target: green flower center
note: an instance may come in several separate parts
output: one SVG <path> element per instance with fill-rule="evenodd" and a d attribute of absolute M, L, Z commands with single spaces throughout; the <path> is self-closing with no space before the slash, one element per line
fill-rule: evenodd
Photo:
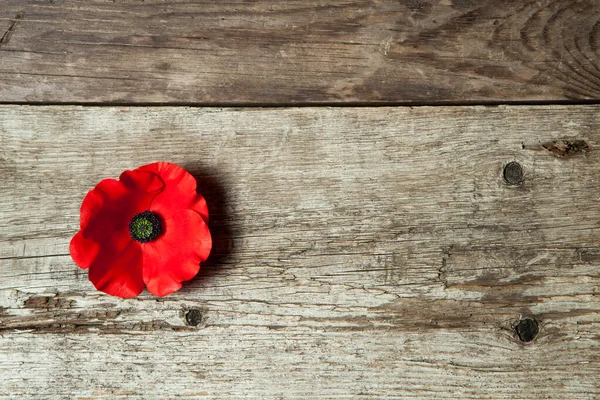
<path fill-rule="evenodd" d="M 129 224 L 129 229 L 131 237 L 135 240 L 141 243 L 146 243 L 155 239 L 160 235 L 162 227 L 157 214 L 149 211 L 145 211 L 134 216 Z"/>

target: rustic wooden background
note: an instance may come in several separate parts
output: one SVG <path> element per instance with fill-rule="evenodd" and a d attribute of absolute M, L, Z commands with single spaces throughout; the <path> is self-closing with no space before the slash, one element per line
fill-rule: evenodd
<path fill-rule="evenodd" d="M 600 121 L 600 2 L 593 0 L 486 1 L 456 0 L 293 1 L 3 0 L 0 5 L 0 398 L 5 399 L 448 399 L 600 399 Z M 210 208 L 215 250 L 198 276 L 173 295 L 160 299 L 146 293 L 126 301 L 97 292 L 68 254 L 68 242 L 78 228 L 79 208 L 83 195 L 101 179 L 158 159 L 178 163 L 194 174 Z"/>

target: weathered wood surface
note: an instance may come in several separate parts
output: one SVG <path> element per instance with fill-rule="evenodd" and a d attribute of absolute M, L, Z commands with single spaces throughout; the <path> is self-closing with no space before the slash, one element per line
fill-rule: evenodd
<path fill-rule="evenodd" d="M 330 398 L 503 399 L 597 399 L 600 395 L 600 231 L 600 179 L 600 123 L 598 106 L 240 109 L 65 107 L 2 106 L 0 116 L 0 398 L 63 399 Z M 146 293 L 135 299 L 123 300 L 98 293 L 68 257 L 68 244 L 78 225 L 78 209 L 83 196 L 98 180 L 158 159 L 180 163 L 197 176 L 212 213 L 215 252 L 198 277 L 175 294 L 159 300 Z M 514 325 L 525 316 L 537 320 L 540 332 L 531 342 L 523 343 L 515 332 Z M 503 167 L 514 160 L 522 166 L 523 178 L 513 166 L 504 181 Z"/>
<path fill-rule="evenodd" d="M 545 101 L 600 98 L 600 3 L 596 0 L 546 0 L 534 1 L 492 0 L 336 0 L 324 2 L 315 0 L 199 1 L 128 0 L 117 1 L 57 0 L 47 1 L 3 0 L 0 5 L 0 102 L 76 102 L 222 104 L 464 102 Z"/>

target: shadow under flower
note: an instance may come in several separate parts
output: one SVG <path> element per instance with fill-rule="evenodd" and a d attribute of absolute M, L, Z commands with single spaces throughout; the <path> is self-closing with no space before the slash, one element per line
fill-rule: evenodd
<path fill-rule="evenodd" d="M 228 206 L 228 198 L 227 191 L 223 182 L 216 173 L 208 169 L 200 167 L 196 165 L 184 165 L 183 167 L 194 176 L 197 182 L 197 192 L 203 196 L 207 202 L 209 213 L 209 221 L 208 225 L 211 233 L 213 243 L 211 252 L 209 257 L 206 261 L 202 263 L 199 273 L 191 280 L 183 283 L 183 288 L 187 288 L 201 284 L 206 284 L 212 276 L 216 274 L 221 267 L 229 262 L 230 258 L 234 251 L 234 236 L 232 220 Z"/>

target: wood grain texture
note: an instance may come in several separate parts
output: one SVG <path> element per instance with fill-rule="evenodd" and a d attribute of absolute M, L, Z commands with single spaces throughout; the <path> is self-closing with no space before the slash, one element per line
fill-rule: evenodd
<path fill-rule="evenodd" d="M 597 399 L 600 395 L 600 247 L 599 167 L 600 123 L 598 106 L 236 109 L 1 106 L 0 111 L 0 399 L 210 399 L 253 398 L 268 399 L 399 398 L 432 399 Z M 98 293 L 68 256 L 68 244 L 78 225 L 78 209 L 83 196 L 98 180 L 158 159 L 176 162 L 193 172 L 209 205 L 216 250 L 198 276 L 173 295 L 159 300 L 146 293 L 135 299 L 123 300 Z M 525 316 L 537 320 L 540 332 L 530 343 L 521 342 L 513 327 Z M 503 180 L 503 167 L 514 160 L 522 166 L 523 181 L 511 186 Z M 571 152 L 556 154 L 548 144 L 575 143 Z"/>
<path fill-rule="evenodd" d="M 0 102 L 83 102 L 210 104 L 402 103 L 546 101 L 600 98 L 600 3 L 595 0 L 477 0 L 335 0 L 324 2 L 315 0 L 257 1 L 236 0 L 224 2 L 183 0 L 172 3 L 161 0 L 90 1 L 86 0 L 5 0 L 0 3 Z"/>

